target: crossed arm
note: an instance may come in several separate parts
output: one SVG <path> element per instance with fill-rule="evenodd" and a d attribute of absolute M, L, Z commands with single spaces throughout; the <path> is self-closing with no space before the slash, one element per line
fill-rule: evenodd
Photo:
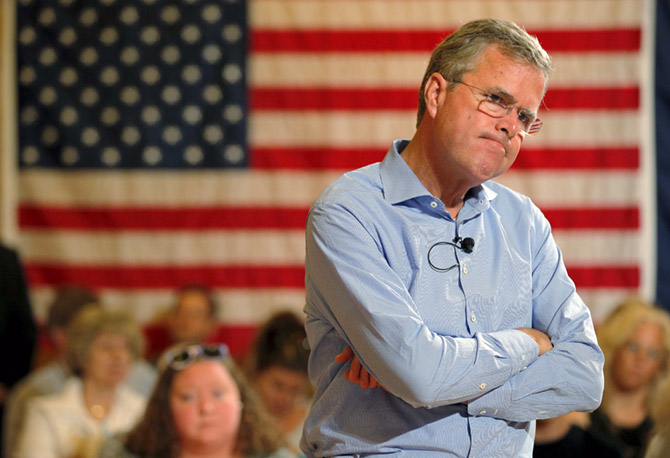
<path fill-rule="evenodd" d="M 361 389 L 373 389 L 379 387 L 387 391 L 365 368 L 353 351 L 351 347 L 346 347 L 343 351 L 336 356 L 334 360 L 338 363 L 343 364 L 351 360 L 350 368 L 345 371 L 344 376 L 348 381 L 359 384 Z M 518 330 L 527 334 L 536 342 L 539 348 L 539 354 L 540 356 L 553 348 L 550 338 L 543 332 L 538 330 L 527 328 L 519 328 Z"/>
<path fill-rule="evenodd" d="M 402 270 L 407 263 L 407 255 L 382 245 L 374 221 L 355 216 L 345 208 L 312 209 L 307 234 L 307 274 L 308 296 L 305 311 L 334 336 L 325 349 L 341 352 L 333 363 L 337 365 L 352 359 L 346 378 L 366 388 L 380 385 L 413 406 L 434 407 L 468 401 L 471 410 L 511 421 L 526 421 L 558 415 L 575 410 L 589 410 L 598 406 L 602 392 L 602 354 L 597 345 L 588 309 L 575 293 L 545 219 L 538 222 L 537 233 L 533 233 L 533 276 L 522 280 L 518 287 L 530 292 L 512 299 L 528 303 L 512 310 L 520 314 L 532 313 L 532 328 L 502 329 L 456 337 L 438 333 L 430 329 L 419 311 L 424 304 L 410 296 Z M 510 273 L 499 269 L 496 274 L 502 282 Z M 439 296 L 425 291 L 421 300 Z"/>

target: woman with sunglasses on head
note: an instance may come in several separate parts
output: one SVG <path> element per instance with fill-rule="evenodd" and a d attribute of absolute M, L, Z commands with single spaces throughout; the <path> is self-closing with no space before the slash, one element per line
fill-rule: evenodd
<path fill-rule="evenodd" d="M 160 375 L 141 421 L 127 436 L 107 441 L 99 457 L 175 458 L 206 457 L 229 458 L 290 458 L 294 456 L 283 448 L 277 427 L 230 357 L 226 345 L 183 344 L 170 349 L 163 354 L 159 362 Z"/>
<path fill-rule="evenodd" d="M 128 431 L 140 418 L 144 410 L 146 399 L 126 386 L 125 382 L 133 361 L 142 354 L 142 338 L 139 328 L 131 316 L 123 312 L 108 310 L 99 306 L 92 306 L 81 310 L 67 329 L 66 361 L 75 376 L 68 379 L 62 391 L 55 394 L 36 397 L 28 403 L 26 415 L 19 437 L 15 457 L 26 458 L 89 458 L 97 456 L 101 444 L 107 436 Z"/>

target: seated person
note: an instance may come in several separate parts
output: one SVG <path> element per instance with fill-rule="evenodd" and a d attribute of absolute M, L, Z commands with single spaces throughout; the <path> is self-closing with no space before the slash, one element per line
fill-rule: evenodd
<path fill-rule="evenodd" d="M 211 291 L 207 286 L 193 284 L 181 287 L 176 293 L 176 297 L 172 306 L 165 315 L 155 323 L 145 326 L 144 331 L 147 342 L 147 358 L 154 363 L 161 353 L 171 346 L 180 343 L 186 343 L 213 342 L 217 326 L 218 306 Z"/>
<path fill-rule="evenodd" d="M 622 458 L 622 454 L 614 444 L 581 427 L 578 423 L 579 420 L 574 418 L 573 414 L 567 414 L 554 418 L 537 420 L 536 427 L 535 441 L 533 451 L 533 458 L 594 458 Z"/>
<path fill-rule="evenodd" d="M 294 453 L 300 453 L 299 446 L 304 420 L 308 411 L 312 388 L 308 378 L 307 367 L 309 352 L 306 345 L 306 334 L 302 320 L 292 312 L 287 311 L 275 314 L 259 329 L 249 361 L 249 375 L 266 407 L 278 422 L 281 430 Z"/>
<path fill-rule="evenodd" d="M 142 354 L 142 339 L 140 330 L 131 316 L 125 313 L 94 306 L 82 310 L 68 328 L 66 357 L 73 374 L 67 381 L 63 390 L 55 394 L 37 397 L 28 402 L 25 421 L 21 427 L 15 457 L 66 458 L 89 458 L 97 456 L 101 444 L 107 435 L 124 432 L 133 427 L 144 411 L 145 398 L 124 384 L 133 360 Z"/>
<path fill-rule="evenodd" d="M 137 426 L 126 435 L 110 439 L 104 445 L 98 458 L 133 458 L 166 457 L 183 458 L 197 456 L 210 457 L 289 458 L 294 456 L 281 447 L 280 436 L 275 424 L 229 355 L 226 345 L 181 344 L 167 351 L 158 361 L 160 376 L 149 401 L 144 416 Z"/>
<path fill-rule="evenodd" d="M 623 452 L 625 458 L 642 458 L 653 427 L 650 411 L 653 399 L 652 394 L 658 382 L 667 374 L 670 349 L 670 315 L 664 310 L 638 299 L 630 299 L 617 307 L 600 325 L 597 330 L 598 340 L 605 357 L 605 384 L 602 405 L 589 416 L 591 431 L 616 443 Z"/>
<path fill-rule="evenodd" d="M 96 294 L 86 288 L 75 286 L 64 286 L 58 290 L 48 310 L 46 322 L 46 329 L 49 342 L 49 350 L 42 352 L 41 366 L 17 383 L 8 396 L 3 424 L 5 441 L 3 452 L 6 457 L 12 457 L 20 427 L 24 421 L 27 402 L 34 397 L 61 392 L 72 372 L 66 361 L 66 350 L 68 342 L 67 329 L 80 311 L 87 307 L 101 307 Z M 125 382 L 129 387 L 145 397 L 151 392 L 156 375 L 153 367 L 141 359 L 136 359 L 132 364 L 129 375 Z"/>

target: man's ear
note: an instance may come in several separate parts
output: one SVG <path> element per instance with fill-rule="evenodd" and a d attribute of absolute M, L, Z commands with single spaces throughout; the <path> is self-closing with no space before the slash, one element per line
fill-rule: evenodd
<path fill-rule="evenodd" d="M 435 71 L 434 73 L 430 75 L 424 87 L 424 100 L 426 108 L 426 114 L 433 118 L 436 116 L 438 104 L 441 102 L 441 96 L 448 91 L 448 83 L 444 77 Z"/>

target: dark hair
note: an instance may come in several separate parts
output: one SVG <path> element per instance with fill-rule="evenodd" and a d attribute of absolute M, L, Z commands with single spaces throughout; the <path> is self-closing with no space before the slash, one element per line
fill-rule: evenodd
<path fill-rule="evenodd" d="M 183 296 L 189 293 L 195 293 L 199 294 L 205 298 L 209 307 L 209 317 L 215 317 L 219 315 L 218 304 L 214 297 L 212 289 L 205 285 L 192 283 L 194 284 L 187 284 L 180 287 L 176 292 L 177 299 L 175 303 L 175 307 L 178 307 L 182 297 Z"/>
<path fill-rule="evenodd" d="M 545 77 L 545 90 L 552 67 L 552 62 L 550 56 L 541 46 L 536 37 L 530 35 L 523 29 L 511 21 L 506 21 L 488 18 L 469 22 L 465 24 L 444 39 L 433 51 L 421 84 L 419 92 L 417 119 L 417 128 L 423 118 L 425 111 L 424 89 L 429 77 L 434 73 L 439 73 L 449 82 L 462 79 L 464 75 L 474 70 L 484 50 L 491 46 L 495 46 L 504 54 L 509 57 L 526 63 L 542 72 Z"/>
<path fill-rule="evenodd" d="M 259 330 L 255 341 L 250 370 L 252 374 L 256 375 L 271 367 L 279 367 L 306 374 L 309 354 L 306 342 L 306 334 L 303 322 L 294 312 L 285 311 L 273 315 Z"/>
<path fill-rule="evenodd" d="M 180 450 L 180 446 L 170 406 L 170 393 L 173 381 L 178 371 L 168 367 L 161 372 L 147 405 L 143 418 L 128 434 L 125 440 L 125 450 L 142 458 L 165 458 L 178 457 Z M 249 383 L 230 357 L 226 357 L 220 361 L 230 374 L 239 389 L 241 401 L 243 405 L 238 434 L 235 446 L 235 450 L 245 456 L 271 454 L 284 445 L 282 441 L 278 427 Z"/>
<path fill-rule="evenodd" d="M 59 288 L 48 310 L 46 322 L 48 328 L 50 329 L 67 327 L 84 307 L 90 305 L 97 305 L 99 298 L 93 291 L 81 286 L 71 285 L 67 285 Z"/>

